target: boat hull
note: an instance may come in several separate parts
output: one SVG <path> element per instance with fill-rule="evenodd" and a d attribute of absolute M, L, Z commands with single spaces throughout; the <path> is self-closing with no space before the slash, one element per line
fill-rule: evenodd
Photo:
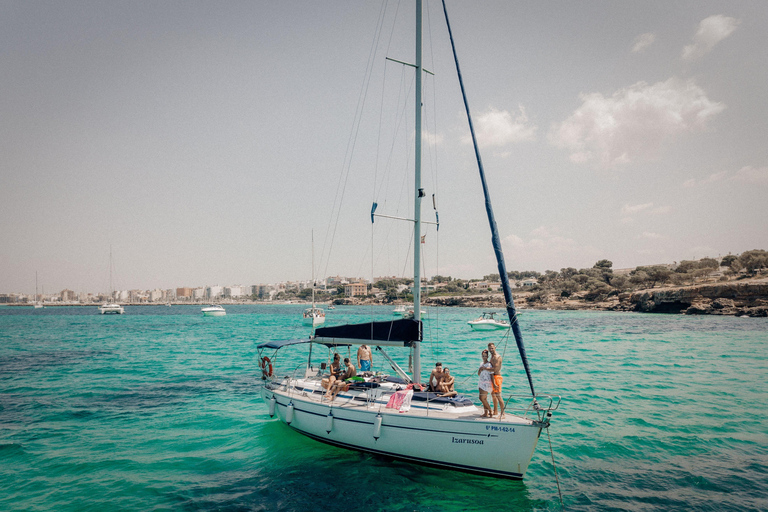
<path fill-rule="evenodd" d="M 109 314 L 124 314 L 124 308 L 121 306 L 101 306 L 99 309 L 100 314 L 104 315 Z"/>
<path fill-rule="evenodd" d="M 367 407 L 363 404 L 348 408 L 335 406 L 331 403 L 314 401 L 263 386 L 262 397 L 267 404 L 275 397 L 274 411 L 279 420 L 298 432 L 314 439 L 337 446 L 392 457 L 411 462 L 501 478 L 522 479 L 533 455 L 541 430 L 540 423 L 518 424 L 495 421 L 484 421 L 477 417 L 453 418 L 408 414 L 400 414 L 397 410 L 384 408 L 379 405 Z"/>
<path fill-rule="evenodd" d="M 501 324 L 493 322 L 474 322 L 470 321 L 468 323 L 473 330 L 493 330 L 508 329 L 510 325 L 506 324 Z"/>
<path fill-rule="evenodd" d="M 221 310 L 217 310 L 215 311 L 203 311 L 203 315 L 206 316 L 216 316 L 216 317 L 220 316 L 224 316 L 226 315 L 226 311 Z"/>
<path fill-rule="evenodd" d="M 325 320 L 325 317 L 303 317 L 303 323 L 304 325 L 315 326 L 324 324 Z"/>

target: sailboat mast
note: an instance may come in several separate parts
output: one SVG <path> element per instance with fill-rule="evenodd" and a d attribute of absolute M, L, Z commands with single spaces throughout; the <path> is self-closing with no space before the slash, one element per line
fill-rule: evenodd
<path fill-rule="evenodd" d="M 113 271 L 112 264 L 113 266 L 112 259 L 112 247 L 110 244 L 110 291 L 109 302 L 113 301 L 113 290 L 112 271 Z"/>
<path fill-rule="evenodd" d="M 313 229 L 311 233 L 312 253 L 312 307 L 313 325 L 314 327 L 315 301 L 315 287 L 314 264 L 314 234 Z"/>
<path fill-rule="evenodd" d="M 415 95 L 415 161 L 414 226 L 414 255 L 413 259 L 414 265 L 414 321 L 421 322 L 421 290 L 420 283 L 421 279 L 420 266 L 421 244 L 421 198 L 425 195 L 421 186 L 422 119 L 422 0 L 416 0 L 416 54 L 415 58 L 416 66 Z M 418 340 L 413 344 L 413 382 L 420 383 L 421 366 L 420 361 L 420 343 L 421 335 Z"/>

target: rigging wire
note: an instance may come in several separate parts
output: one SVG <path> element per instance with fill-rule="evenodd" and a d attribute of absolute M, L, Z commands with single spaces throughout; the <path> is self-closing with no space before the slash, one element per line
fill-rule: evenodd
<path fill-rule="evenodd" d="M 320 262 L 326 256 L 325 276 L 328 272 L 328 266 L 335 236 L 340 218 L 341 208 L 350 172 L 352 157 L 357 140 L 357 135 L 361 123 L 363 107 L 365 103 L 370 82 L 377 48 L 384 22 L 387 2 L 383 0 L 370 49 L 368 61 L 361 88 L 349 138 L 333 204 L 332 211 L 321 253 Z M 325 252 L 325 247 L 330 235 L 330 241 L 327 256 Z M 331 226 L 334 227 L 331 235 Z M 334 210 L 336 214 L 334 223 Z"/>

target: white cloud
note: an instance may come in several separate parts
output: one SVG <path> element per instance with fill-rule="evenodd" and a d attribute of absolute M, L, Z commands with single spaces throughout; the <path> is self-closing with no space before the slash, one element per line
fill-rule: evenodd
<path fill-rule="evenodd" d="M 581 268 L 591 266 L 602 257 L 601 252 L 591 246 L 587 246 L 569 237 L 560 235 L 557 230 L 544 226 L 542 226 L 533 230 L 527 239 L 514 235 L 506 236 L 502 241 L 502 246 L 509 263 L 509 270 L 558 270 L 563 267 L 570 266 Z"/>
<path fill-rule="evenodd" d="M 699 58 L 710 52 L 715 45 L 732 34 L 740 22 L 739 20 L 721 15 L 713 15 L 701 21 L 698 30 L 693 39 L 693 43 L 684 47 L 682 55 L 683 59 L 691 60 Z"/>
<path fill-rule="evenodd" d="M 729 182 L 744 183 L 754 185 L 768 185 L 768 167 L 755 168 L 751 166 L 746 166 L 736 171 L 721 171 L 710 175 L 705 178 L 698 180 L 694 178 L 687 180 L 683 183 L 683 187 L 690 188 L 724 182 Z"/>
<path fill-rule="evenodd" d="M 651 33 L 646 33 L 640 35 L 635 38 L 634 44 L 632 50 L 633 53 L 640 53 L 644 51 L 648 47 L 655 42 L 655 34 Z"/>
<path fill-rule="evenodd" d="M 768 167 L 754 168 L 750 166 L 746 166 L 737 171 L 731 178 L 732 180 L 746 183 L 764 185 L 768 185 Z"/>
<path fill-rule="evenodd" d="M 673 78 L 649 86 L 646 82 L 639 82 L 629 87 L 617 91 L 608 98 L 599 93 L 581 94 L 582 105 L 566 120 L 552 126 L 548 137 L 551 144 L 569 150 L 571 161 L 579 163 L 595 162 L 604 167 L 612 167 L 654 154 L 663 143 L 682 133 L 704 129 L 710 119 L 725 109 L 725 105 L 709 100 L 704 91 L 691 80 L 686 81 Z"/>
<path fill-rule="evenodd" d="M 422 130 L 422 134 L 423 138 L 428 144 L 433 145 L 441 145 L 444 139 L 443 135 L 439 134 L 434 134 L 426 130 Z"/>
<path fill-rule="evenodd" d="M 627 224 L 634 221 L 633 215 L 641 213 L 645 215 L 660 215 L 668 213 L 672 210 L 670 206 L 659 206 L 654 208 L 654 202 L 646 203 L 634 205 L 626 204 L 622 207 L 621 212 L 620 222 Z"/>
<path fill-rule="evenodd" d="M 524 107 L 520 104 L 518 113 L 511 113 L 507 111 L 502 111 L 492 108 L 476 117 L 476 132 L 478 143 L 481 147 L 488 147 L 493 146 L 502 147 L 519 142 L 534 140 L 537 127 L 530 125 Z M 464 141 L 469 144 L 472 140 L 467 136 Z"/>
<path fill-rule="evenodd" d="M 653 207 L 653 202 L 635 205 L 631 205 L 627 204 L 623 206 L 621 211 L 622 215 L 634 214 L 642 211 L 647 210 Z"/>
<path fill-rule="evenodd" d="M 666 238 L 664 235 L 661 235 L 657 233 L 651 232 L 643 232 L 642 234 L 637 236 L 637 238 L 652 240 L 658 240 Z"/>

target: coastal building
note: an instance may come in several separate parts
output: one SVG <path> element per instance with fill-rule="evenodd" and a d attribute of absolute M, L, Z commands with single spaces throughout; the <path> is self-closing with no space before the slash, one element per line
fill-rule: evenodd
<path fill-rule="evenodd" d="M 238 285 L 236 286 L 228 286 L 223 288 L 223 295 L 225 298 L 234 299 L 242 297 L 247 294 L 244 290 L 247 288 L 242 286 Z"/>
<path fill-rule="evenodd" d="M 206 288 L 205 297 L 210 300 L 217 299 L 222 296 L 223 291 L 223 287 L 217 285 L 215 286 L 211 286 Z"/>
<path fill-rule="evenodd" d="M 355 283 L 350 283 L 344 286 L 345 292 L 345 296 L 349 297 L 362 296 L 367 295 L 367 287 L 366 283 L 362 282 L 353 282 Z"/>
<path fill-rule="evenodd" d="M 76 301 L 76 295 L 74 291 L 67 289 L 61 291 L 59 295 L 62 302 L 72 302 Z"/>
<path fill-rule="evenodd" d="M 203 301 L 205 297 L 205 293 L 206 289 L 202 287 L 198 287 L 193 290 L 193 295 L 192 293 L 193 300 L 198 301 Z"/>
<path fill-rule="evenodd" d="M 176 296 L 177 300 L 191 300 L 193 297 L 193 289 L 188 287 L 184 287 L 180 288 L 176 288 Z"/>

